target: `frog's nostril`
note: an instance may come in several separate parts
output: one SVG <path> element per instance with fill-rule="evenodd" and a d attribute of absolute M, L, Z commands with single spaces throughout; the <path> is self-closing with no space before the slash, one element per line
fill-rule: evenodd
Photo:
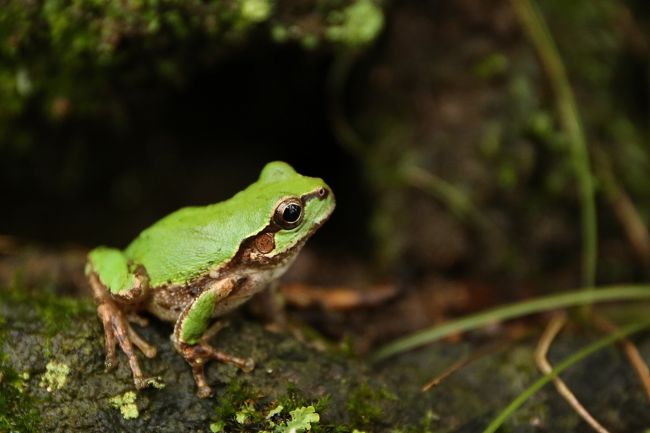
<path fill-rule="evenodd" d="M 318 198 L 322 199 L 326 198 L 329 192 L 326 188 L 322 187 L 317 191 Z"/>

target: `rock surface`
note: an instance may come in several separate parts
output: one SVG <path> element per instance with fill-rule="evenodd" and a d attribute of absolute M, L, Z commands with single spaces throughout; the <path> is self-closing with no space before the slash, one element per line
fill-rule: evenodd
<path fill-rule="evenodd" d="M 313 405 L 320 419 L 310 425 L 313 432 L 351 432 L 355 429 L 367 432 L 480 432 L 495 414 L 539 376 L 532 363 L 533 339 L 481 358 L 458 371 L 435 389 L 422 394 L 421 386 L 463 356 L 474 350 L 471 342 L 457 343 L 442 342 L 392 359 L 375 368 L 340 353 L 318 351 L 288 335 L 268 332 L 257 322 L 237 314 L 216 339 L 220 348 L 234 354 L 253 357 L 258 365 L 252 374 L 244 374 L 230 366 L 213 363 L 207 368 L 209 381 L 217 391 L 212 399 L 197 399 L 189 367 L 172 349 L 168 339 L 170 325 L 154 320 L 141 334 L 160 349 L 154 360 L 140 359 L 145 373 L 161 377 L 165 389 L 147 389 L 135 394 L 129 369 L 122 354 L 117 370 L 104 372 L 103 334 L 91 301 L 44 294 L 23 294 L 5 290 L 0 292 L 0 375 L 0 432 L 120 432 L 124 431 L 151 432 L 268 431 L 281 431 L 290 419 L 289 411 Z M 566 374 L 567 381 L 595 416 L 614 431 L 641 431 L 650 424 L 650 413 L 640 385 L 620 352 L 613 347 L 592 356 Z M 508 421 L 509 431 L 590 431 L 548 385 Z M 557 362 L 595 337 L 569 334 L 555 343 L 550 358 Z M 285 411 L 272 418 L 276 426 L 271 428 L 266 415 L 281 404 Z M 650 357 L 650 338 L 640 342 L 642 353 Z"/>

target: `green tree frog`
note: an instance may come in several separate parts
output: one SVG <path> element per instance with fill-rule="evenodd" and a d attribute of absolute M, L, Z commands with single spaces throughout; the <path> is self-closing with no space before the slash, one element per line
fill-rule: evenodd
<path fill-rule="evenodd" d="M 238 358 L 219 351 L 207 343 L 219 327 L 218 321 L 210 326 L 212 321 L 231 311 L 276 280 L 291 264 L 309 237 L 328 219 L 336 206 L 333 192 L 322 179 L 299 175 L 289 164 L 277 161 L 265 165 L 257 181 L 227 200 L 203 207 L 186 207 L 170 214 L 143 231 L 123 250 L 100 246 L 88 254 L 86 272 L 104 329 L 106 348 L 106 365 L 109 369 L 117 365 L 116 344 L 120 347 L 128 359 L 136 388 L 144 388 L 152 379 L 145 378 L 139 366 L 134 347 L 140 349 L 147 358 L 156 356 L 156 349 L 141 338 L 129 324 L 129 320 L 137 322 L 137 312 L 146 311 L 163 320 L 175 323 L 171 339 L 176 349 L 190 364 L 200 397 L 210 397 L 211 389 L 206 381 L 204 366 L 207 361 L 214 360 L 232 364 L 247 372 L 254 368 L 254 360 L 247 358 Z"/>

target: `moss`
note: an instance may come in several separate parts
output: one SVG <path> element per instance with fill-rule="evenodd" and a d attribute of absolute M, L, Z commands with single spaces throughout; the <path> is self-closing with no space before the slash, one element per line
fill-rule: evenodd
<path fill-rule="evenodd" d="M 225 41 L 241 41 L 255 25 L 268 19 L 274 9 L 270 0 L 190 1 L 178 2 L 169 0 L 112 2 L 76 2 L 46 1 L 26 2 L 19 0 L 9 0 L 0 9 L 0 60 L 5 66 L 0 73 L 0 147 L 6 145 L 14 152 L 27 153 L 36 143 L 32 143 L 34 132 L 17 130 L 16 120 L 31 107 L 38 109 L 45 119 L 49 116 L 58 121 L 77 114 L 106 112 L 105 102 L 99 95 L 109 79 L 121 68 L 132 71 L 135 65 L 148 68 L 147 78 L 151 78 L 157 62 L 171 61 L 176 71 L 171 79 L 159 73 L 159 77 L 177 83 L 184 77 L 188 69 L 183 52 L 192 41 L 207 39 L 213 47 L 222 46 Z M 163 53 L 144 66 L 142 53 L 149 51 Z M 65 111 L 57 110 L 62 106 L 58 101 L 65 101 Z M 83 80 L 77 78 L 90 76 L 94 78 Z"/>
<path fill-rule="evenodd" d="M 493 158 L 497 156 L 501 149 L 503 140 L 504 126 L 502 122 L 498 121 L 489 121 L 483 127 L 483 131 L 479 147 L 483 156 L 487 158 Z"/>
<path fill-rule="evenodd" d="M 386 388 L 373 388 L 366 382 L 361 382 L 351 393 L 347 403 L 347 408 L 354 424 L 365 426 L 369 426 L 376 423 L 381 423 L 385 417 L 383 411 L 383 404 L 387 401 L 396 401 L 397 397 Z"/>
<path fill-rule="evenodd" d="M 479 61 L 474 67 L 474 72 L 477 77 L 485 79 L 490 79 L 507 72 L 509 65 L 508 57 L 502 53 L 492 53 Z"/>
<path fill-rule="evenodd" d="M 241 429 L 247 426 L 257 425 L 261 421 L 262 417 L 255 408 L 254 404 L 256 397 L 252 392 L 251 388 L 247 386 L 242 382 L 238 380 L 233 380 L 228 385 L 222 394 L 218 396 L 215 408 L 215 418 L 210 427 L 211 431 L 215 432 L 224 431 L 246 431 Z M 246 408 L 246 417 L 243 416 L 243 409 Z"/>
<path fill-rule="evenodd" d="M 310 423 L 311 433 L 339 433 L 393 431 L 420 433 L 427 431 L 458 431 L 460 426 L 480 421 L 509 402 L 513 396 L 538 375 L 530 360 L 531 348 L 510 350 L 496 357 L 486 357 L 467 366 L 433 392 L 418 392 L 422 383 L 472 347 L 442 344 L 406 354 L 393 360 L 368 378 L 368 369 L 351 360 L 312 350 L 289 337 L 264 332 L 262 325 L 237 320 L 219 336 L 220 346 L 234 353 L 252 350 L 260 363 L 256 371 L 246 375 L 237 372 L 235 367 L 216 363 L 207 367 L 208 379 L 218 393 L 214 399 L 197 399 L 195 384 L 186 363 L 169 345 L 169 325 L 155 321 L 142 331 L 143 338 L 160 348 L 158 356 L 151 360 L 140 357 L 146 374 L 160 374 L 169 385 L 164 391 L 144 390 L 138 394 L 125 394 L 134 384 L 124 355 L 116 371 L 106 373 L 103 366 L 104 350 L 101 326 L 92 311 L 75 316 L 76 324 L 53 339 L 54 359 L 71 366 L 67 384 L 56 393 L 48 393 L 38 385 L 40 378 L 21 373 L 26 370 L 45 371 L 49 359 L 42 354 L 42 344 L 45 340 L 41 321 L 29 302 L 18 304 L 6 302 L 3 291 L 0 295 L 0 314 L 11 328 L 5 331 L 6 339 L 0 347 L 7 353 L 0 361 L 0 431 L 52 431 L 81 432 L 96 428 L 109 432 L 132 431 L 196 431 L 247 432 L 254 431 L 276 433 L 296 421 L 319 420 Z M 515 420 L 515 426 L 528 425 L 532 416 L 546 421 L 550 429 L 560 423 L 545 406 L 554 391 L 550 388 Z M 619 398 L 628 382 L 619 380 L 617 388 L 603 387 L 611 403 Z M 638 411 L 644 416 L 644 403 L 639 392 Z M 620 360 L 614 353 L 602 361 L 615 362 Z M 489 390 L 490 401 L 485 401 L 485 390 Z M 397 400 L 389 389 L 400 393 Z M 282 388 L 283 383 L 297 384 Z M 572 431 L 561 427 L 555 431 Z"/>
<path fill-rule="evenodd" d="M 308 34 L 303 36 L 300 42 L 301 42 L 302 47 L 306 49 L 307 50 L 313 50 L 317 48 L 319 43 L 319 39 L 316 35 Z"/>
<path fill-rule="evenodd" d="M 372 0 L 357 0 L 342 11 L 334 11 L 329 14 L 328 19 L 332 24 L 326 31 L 326 38 L 331 41 L 340 42 L 353 47 L 366 45 L 375 39 L 384 26 L 384 16 L 380 7 Z"/>
<path fill-rule="evenodd" d="M 27 433 L 40 431 L 39 426 L 40 422 L 39 413 L 35 406 L 35 400 L 25 392 L 28 385 L 29 373 L 17 373 L 8 363 L 5 354 L 0 350 L 0 432 L 16 432 Z M 1 349 L 4 340 L 3 336 L 4 332 L 4 320 L 0 316 L 0 347 Z"/>
<path fill-rule="evenodd" d="M 78 316 L 84 314 L 93 314 L 95 309 L 94 303 L 89 299 L 82 299 L 63 296 L 47 291 L 35 293 L 26 292 L 15 287 L 14 289 L 3 292 L 7 301 L 15 303 L 29 303 L 35 310 L 38 316 L 43 322 L 43 329 L 47 337 L 52 337 L 71 327 Z"/>
<path fill-rule="evenodd" d="M 305 7 L 293 8 L 272 0 L 178 1 L 168 0 L 112 2 L 81 1 L 73 2 L 8 0 L 0 9 L 0 61 L 5 65 L 0 72 L 0 147 L 9 157 L 18 159 L 32 152 L 41 145 L 40 135 L 73 120 L 92 125 L 93 119 L 121 130 L 129 125 L 130 99 L 121 95 L 135 94 L 127 89 L 140 89 L 154 83 L 161 88 L 173 91 L 189 82 L 196 72 L 213 65 L 215 58 L 229 52 L 226 48 L 241 47 L 260 25 L 268 22 L 272 41 L 281 43 L 291 39 L 307 49 L 319 48 L 326 40 L 346 45 L 362 45 L 374 39 L 383 26 L 383 15 L 380 8 L 370 0 L 305 3 Z M 60 179 L 54 179 L 53 183 L 80 182 L 79 178 L 66 177 L 62 169 Z M 337 22 L 327 22 L 330 12 Z M 70 185 L 61 186 L 69 192 Z M 41 125 L 37 129 L 26 125 Z M 187 60 L 190 51 L 192 62 Z"/>
<path fill-rule="evenodd" d="M 46 366 L 46 371 L 41 378 L 39 386 L 45 388 L 49 392 L 62 389 L 65 385 L 67 381 L 67 378 L 70 372 L 70 368 L 67 364 L 54 361 L 50 361 Z"/>
<path fill-rule="evenodd" d="M 268 19 L 272 11 L 273 5 L 269 0 L 241 0 L 240 11 L 242 18 L 250 21 L 254 23 L 264 21 Z"/>
<path fill-rule="evenodd" d="M 316 413 L 314 406 L 305 406 L 294 409 L 290 413 L 290 420 L 277 426 L 275 430 L 284 433 L 301 433 L 308 430 L 311 430 L 312 424 L 316 424 L 320 421 L 320 417 L 318 413 Z"/>
<path fill-rule="evenodd" d="M 285 393 L 275 400 L 270 400 L 255 392 L 252 386 L 243 383 L 235 380 L 231 382 L 218 399 L 215 408 L 216 416 L 210 424 L 210 429 L 213 433 L 222 432 L 244 432 L 255 431 L 281 433 L 310 431 L 314 433 L 334 432 L 339 433 L 349 433 L 354 430 L 352 426 L 345 424 L 328 424 L 321 414 L 331 403 L 328 397 L 315 399 L 306 397 L 293 385 L 288 386 Z"/>
<path fill-rule="evenodd" d="M 20 375 L 1 360 L 0 361 L 0 431 L 5 432 L 38 432 L 39 422 L 38 410 L 35 408 L 33 399 L 24 393 L 25 385 L 25 381 Z"/>
<path fill-rule="evenodd" d="M 134 391 L 128 391 L 123 394 L 110 398 L 109 402 L 114 408 L 119 409 L 124 419 L 134 419 L 139 417 L 139 412 L 138 408 L 136 404 L 137 396 Z"/>
<path fill-rule="evenodd" d="M 284 26 L 279 24 L 275 24 L 271 29 L 271 36 L 274 41 L 278 43 L 282 43 L 286 42 L 289 38 L 289 33 L 288 29 Z"/>

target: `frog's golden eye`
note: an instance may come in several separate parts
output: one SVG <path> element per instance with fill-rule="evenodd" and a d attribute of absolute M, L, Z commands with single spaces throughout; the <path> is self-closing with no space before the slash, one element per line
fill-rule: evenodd
<path fill-rule="evenodd" d="M 277 207 L 274 214 L 274 222 L 284 229 L 292 229 L 298 226 L 302 222 L 303 216 L 303 206 L 301 200 L 297 198 L 289 198 L 280 203 Z"/>

